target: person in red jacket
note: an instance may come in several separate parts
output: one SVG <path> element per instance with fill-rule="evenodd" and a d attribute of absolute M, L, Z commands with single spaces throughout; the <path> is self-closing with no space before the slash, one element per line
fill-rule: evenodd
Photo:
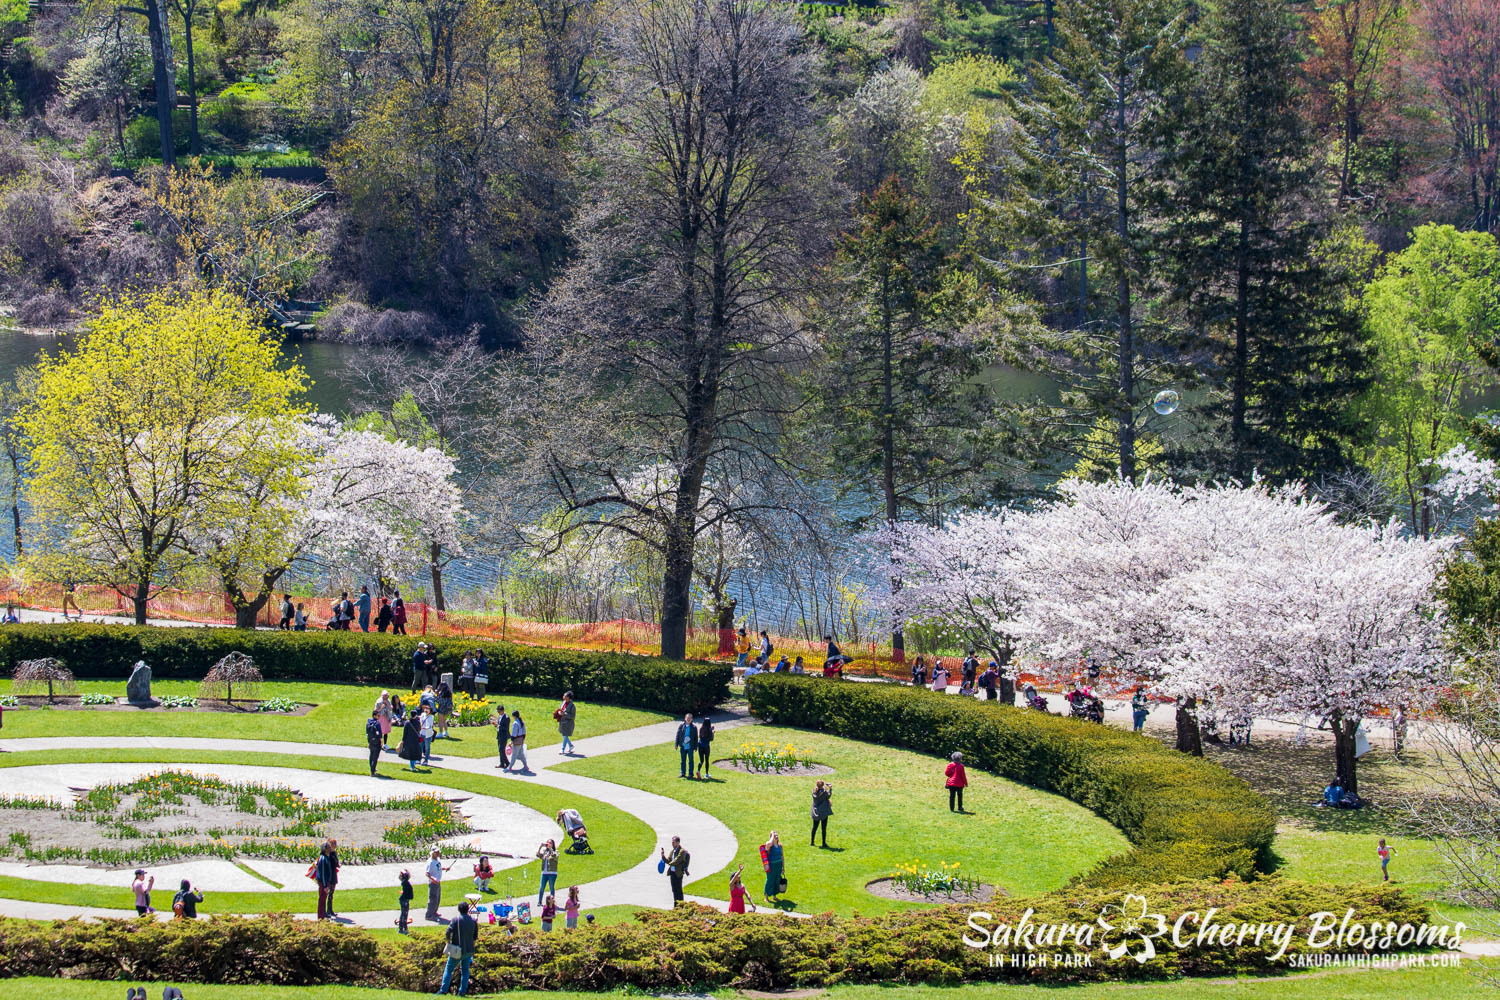
<path fill-rule="evenodd" d="M 963 790 L 967 784 L 967 780 L 961 752 L 954 752 L 945 771 L 946 779 L 945 783 L 949 794 L 949 805 L 950 811 L 956 811 L 963 814 Z"/>

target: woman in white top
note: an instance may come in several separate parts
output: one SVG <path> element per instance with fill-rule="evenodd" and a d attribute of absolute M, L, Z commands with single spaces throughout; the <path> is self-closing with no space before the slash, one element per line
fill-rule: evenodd
<path fill-rule="evenodd" d="M 515 764 L 520 761 L 522 773 L 529 773 L 529 767 L 525 754 L 525 744 L 526 728 L 519 710 L 514 712 L 511 728 L 511 750 L 512 754 L 510 762 L 506 769 L 508 771 L 514 770 Z"/>
<path fill-rule="evenodd" d="M 932 678 L 931 689 L 935 692 L 945 692 L 948 684 L 949 676 L 947 669 L 942 664 L 941 660 L 935 661 Z"/>

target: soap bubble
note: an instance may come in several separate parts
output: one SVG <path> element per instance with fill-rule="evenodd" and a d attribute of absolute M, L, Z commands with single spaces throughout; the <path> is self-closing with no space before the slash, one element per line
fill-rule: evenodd
<path fill-rule="evenodd" d="M 1180 401 L 1179 393 L 1171 389 L 1164 389 L 1155 396 L 1152 406 L 1156 413 L 1164 416 L 1172 413 L 1178 408 Z"/>

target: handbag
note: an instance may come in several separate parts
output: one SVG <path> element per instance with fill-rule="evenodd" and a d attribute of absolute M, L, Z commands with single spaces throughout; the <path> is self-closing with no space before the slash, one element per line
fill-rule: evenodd
<path fill-rule="evenodd" d="M 462 955 L 462 949 L 454 940 L 458 928 L 458 924 L 456 921 L 450 925 L 446 933 L 448 942 L 444 949 L 445 955 L 450 958 L 460 958 Z"/>
<path fill-rule="evenodd" d="M 779 880 L 778 889 L 778 894 L 786 893 L 788 885 L 787 880 L 784 876 Z"/>

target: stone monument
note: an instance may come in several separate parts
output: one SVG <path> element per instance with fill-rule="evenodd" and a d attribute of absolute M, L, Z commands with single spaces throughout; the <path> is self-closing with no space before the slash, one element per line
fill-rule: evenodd
<path fill-rule="evenodd" d="M 151 695 L 151 688 L 152 670 L 142 661 L 137 661 L 134 665 L 127 683 L 127 701 L 133 705 L 154 705 L 155 702 Z"/>

